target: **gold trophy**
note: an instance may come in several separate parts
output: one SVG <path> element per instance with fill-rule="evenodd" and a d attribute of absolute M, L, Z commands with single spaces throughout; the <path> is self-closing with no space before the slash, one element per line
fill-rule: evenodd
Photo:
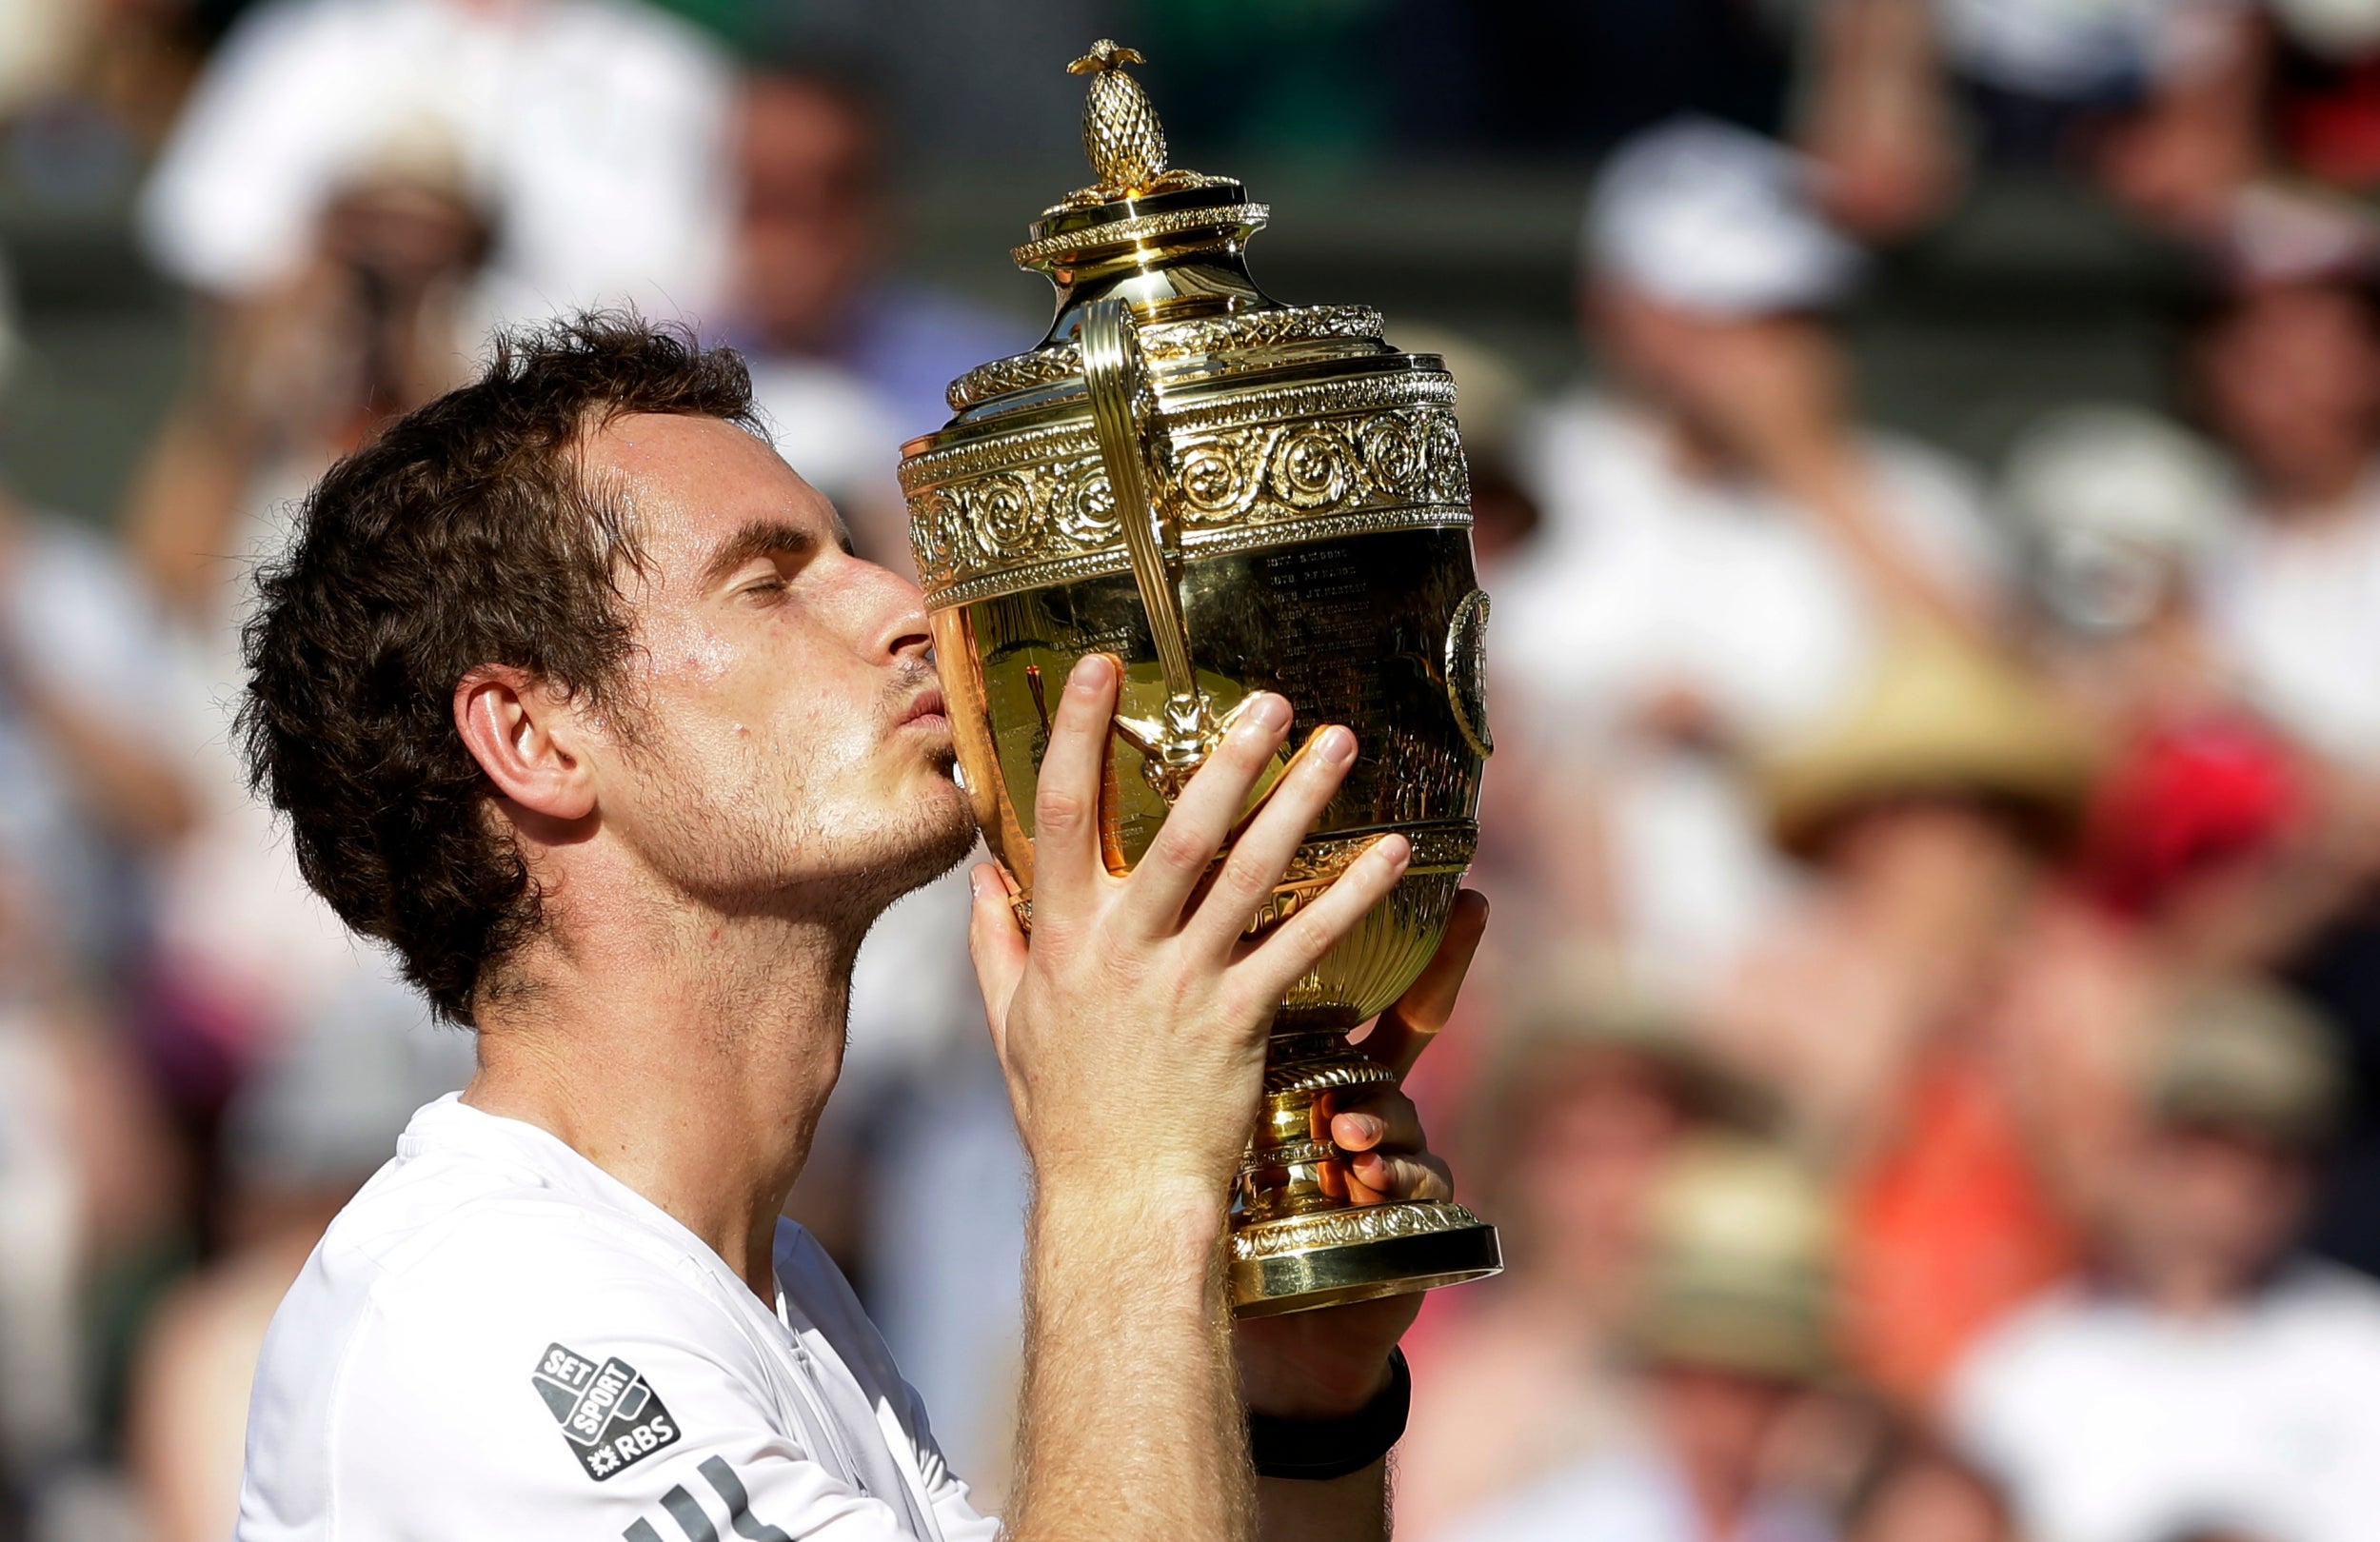
<path fill-rule="evenodd" d="M 1433 1288 L 1495 1274 L 1502 1267 L 1496 1231 L 1453 1202 L 1348 1203 L 1342 1153 L 1326 1139 L 1325 1098 L 1395 1078 L 1348 1044 L 1347 1033 L 1398 999 L 1432 957 L 1476 844 L 1479 774 L 1490 748 L 1482 673 L 1487 598 L 1475 584 L 1467 474 L 1443 361 L 1387 346 L 1377 311 L 1351 306 L 1286 306 L 1260 292 L 1244 268 L 1243 245 L 1269 216 L 1234 180 L 1168 168 L 1164 136 L 1143 89 L 1121 69 L 1140 56 L 1103 39 L 1069 69 L 1091 76 L 1083 136 L 1097 181 L 1044 212 L 1013 260 L 1057 285 L 1057 319 L 1039 347 L 976 367 L 949 386 L 950 423 L 906 445 L 901 471 L 964 785 L 991 849 L 1019 884 L 1020 914 L 1030 923 L 1034 794 L 1053 693 L 1081 656 L 1105 651 L 1124 666 L 1101 818 L 1105 860 L 1120 874 L 1137 860 L 1240 703 L 1259 689 L 1285 695 L 1296 714 L 1291 742 L 1332 722 L 1357 732 L 1360 757 L 1250 931 L 1279 923 L 1382 834 L 1405 834 L 1414 857 L 1398 887 L 1285 998 L 1272 1029 L 1262 1111 L 1239 1176 L 1228 1270 L 1240 1315 L 1274 1315 Z"/>

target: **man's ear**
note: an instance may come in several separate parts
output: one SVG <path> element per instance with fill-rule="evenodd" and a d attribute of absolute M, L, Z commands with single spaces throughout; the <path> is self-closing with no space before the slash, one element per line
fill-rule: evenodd
<path fill-rule="evenodd" d="M 489 664 L 471 671 L 457 685 L 453 701 L 453 717 L 466 746 L 503 797 L 528 812 L 569 823 L 585 818 L 596 808 L 593 770 L 580 751 L 581 722 L 570 702 L 521 670 Z"/>

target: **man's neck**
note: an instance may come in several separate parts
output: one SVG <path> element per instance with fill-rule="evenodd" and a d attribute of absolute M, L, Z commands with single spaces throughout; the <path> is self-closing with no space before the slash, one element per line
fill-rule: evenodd
<path fill-rule="evenodd" d="M 851 965 L 860 938 L 847 921 L 722 915 L 680 902 L 631 916 L 617 911 L 565 940 L 549 935 L 528 944 L 512 962 L 506 987 L 479 1004 L 480 1067 L 463 1099 L 474 1107 L 541 1126 L 684 1224 L 713 1248 L 764 1301 L 774 1302 L 773 1236 L 842 1062 Z"/>

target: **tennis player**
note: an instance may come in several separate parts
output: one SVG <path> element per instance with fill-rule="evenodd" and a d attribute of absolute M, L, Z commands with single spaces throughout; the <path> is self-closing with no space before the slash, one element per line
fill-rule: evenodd
<path fill-rule="evenodd" d="M 631 318 L 600 315 L 504 340 L 484 377 L 407 416 L 327 473 L 306 503 L 291 548 L 261 575 L 243 731 L 258 785 L 288 818 L 303 873 L 355 930 L 390 947 L 440 1015 L 477 1032 L 478 1072 L 465 1092 L 421 1110 L 388 1163 L 335 1220 L 274 1320 L 256 1381 L 238 1535 L 242 1542 L 1184 1542 L 1385 1537 L 1384 1455 L 1403 1424 L 1405 1297 L 1238 1326 L 1220 1289 L 1226 1191 L 1257 1105 L 1270 1005 L 1397 882 L 1410 854 L 1385 837 L 1310 906 L 1259 944 L 1240 935 L 1358 752 L 1344 727 L 1319 731 L 1210 882 L 1207 869 L 1291 719 L 1286 702 L 1260 697 L 1191 784 L 1138 870 L 1118 880 L 1099 860 L 1095 812 L 1118 668 L 1086 659 L 1064 685 L 1040 781 L 1034 934 L 1020 934 L 996 868 L 976 869 L 973 949 L 1034 1179 L 1020 1468 L 1003 1533 L 943 1464 L 921 1410 L 833 1263 L 782 1214 L 840 1068 L 853 959 L 884 906 L 962 859 L 974 841 L 915 587 L 852 555 L 836 515 L 757 432 L 742 361 Z M 1336 1114 L 1356 1196 L 1444 1197 L 1449 1181 L 1395 1092 Z M 1377 1054 L 1402 1059 L 1443 1021 L 1484 914 L 1469 904 L 1426 979 L 1373 1033 Z"/>

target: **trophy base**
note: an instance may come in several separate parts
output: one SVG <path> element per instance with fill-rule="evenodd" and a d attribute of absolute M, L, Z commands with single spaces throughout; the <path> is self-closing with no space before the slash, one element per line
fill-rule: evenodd
<path fill-rule="evenodd" d="M 1243 1318 L 1282 1315 L 1421 1291 L 1494 1275 L 1503 1269 L 1497 1231 L 1461 1206 L 1449 1202 L 1392 1202 L 1247 1222 L 1231 1236 L 1229 1269 L 1236 1315 Z"/>

